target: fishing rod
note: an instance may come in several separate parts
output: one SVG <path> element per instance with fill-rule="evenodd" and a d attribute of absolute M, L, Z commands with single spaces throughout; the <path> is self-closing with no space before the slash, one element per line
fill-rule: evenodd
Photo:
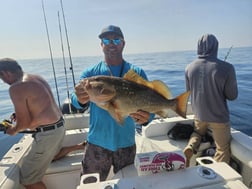
<path fill-rule="evenodd" d="M 75 85 L 75 79 L 74 74 L 72 61 L 70 47 L 68 36 L 68 34 L 66 24 L 65 16 L 63 7 L 63 3 L 62 0 L 60 0 L 61 4 L 62 13 L 63 17 L 65 32 L 67 42 L 68 48 L 69 57 L 70 63 L 70 69 L 72 73 L 73 84 L 75 87 L 76 83 Z"/>
<path fill-rule="evenodd" d="M 45 1 L 41 0 L 42 4 L 42 6 L 44 18 L 46 29 L 47 36 L 49 48 L 51 60 L 53 71 L 55 84 L 56 90 L 58 100 L 58 104 L 60 108 L 61 107 L 60 102 L 58 89 L 56 77 L 55 71 L 53 58 L 52 53 L 51 45 L 49 35 L 47 23 L 45 11 L 44 6 L 44 2 Z"/>
<path fill-rule="evenodd" d="M 61 47 L 63 59 L 64 66 L 65 76 L 66 81 L 67 93 L 68 100 L 70 100 L 69 88 L 68 84 L 68 80 L 66 68 L 65 56 L 64 49 L 63 41 L 62 36 L 61 25 L 59 11 L 58 12 L 58 17 L 59 29 L 60 33 Z M 69 112 L 72 113 L 71 105 L 70 101 L 68 104 L 69 108 Z"/>
<path fill-rule="evenodd" d="M 228 56 L 229 56 L 230 53 L 233 47 L 234 46 L 231 46 L 228 51 L 224 59 L 224 61 L 226 61 Z"/>

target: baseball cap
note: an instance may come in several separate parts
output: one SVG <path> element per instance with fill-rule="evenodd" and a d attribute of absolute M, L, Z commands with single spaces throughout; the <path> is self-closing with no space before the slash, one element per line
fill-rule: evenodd
<path fill-rule="evenodd" d="M 99 38 L 102 39 L 106 34 L 111 33 L 115 34 L 123 38 L 124 38 L 123 34 L 121 30 L 118 26 L 110 25 L 102 29 L 101 34 L 100 33 Z"/>

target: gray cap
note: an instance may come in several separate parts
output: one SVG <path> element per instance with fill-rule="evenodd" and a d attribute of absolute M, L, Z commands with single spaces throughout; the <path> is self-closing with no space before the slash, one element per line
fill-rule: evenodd
<path fill-rule="evenodd" d="M 100 35 L 99 36 L 100 39 L 102 39 L 105 35 L 110 33 L 115 34 L 123 38 L 124 38 L 123 34 L 121 30 L 118 26 L 110 25 L 104 28 L 103 29 Z"/>

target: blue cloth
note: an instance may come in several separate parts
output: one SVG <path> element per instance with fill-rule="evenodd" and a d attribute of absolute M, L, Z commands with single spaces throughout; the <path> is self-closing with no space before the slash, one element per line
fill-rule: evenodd
<path fill-rule="evenodd" d="M 107 111 L 97 106 L 94 103 L 90 102 L 90 125 L 88 137 L 88 141 L 93 144 L 98 145 L 108 150 L 115 151 L 119 148 L 123 148 L 131 146 L 135 144 L 135 123 L 131 117 L 127 117 L 124 122 L 124 126 L 120 126 L 110 115 Z M 142 77 L 147 80 L 147 77 L 144 71 L 140 68 L 129 63 L 125 61 L 123 65 L 111 66 L 108 67 L 104 61 L 101 62 L 92 67 L 88 68 L 81 74 L 80 79 L 81 79 L 93 76 L 102 75 L 110 75 L 110 70 L 114 76 L 121 77 L 131 69 L 132 69 L 138 74 Z M 81 107 L 74 92 L 71 96 L 72 104 L 77 108 L 81 108 Z M 153 120 L 154 115 L 152 115 L 150 120 Z"/>

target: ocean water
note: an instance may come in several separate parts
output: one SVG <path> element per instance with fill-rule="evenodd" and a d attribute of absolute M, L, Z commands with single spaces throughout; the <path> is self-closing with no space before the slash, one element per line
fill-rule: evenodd
<path fill-rule="evenodd" d="M 124 55 L 125 60 L 143 68 L 147 75 L 149 80 L 161 80 L 167 84 L 172 92 L 173 96 L 175 96 L 185 91 L 184 70 L 187 64 L 188 64 L 196 58 L 196 51 L 180 51 L 176 52 L 163 52 L 159 53 L 137 54 Z M 246 47 L 242 48 L 232 48 L 226 60 L 235 66 L 237 77 L 239 92 L 238 98 L 234 101 L 228 102 L 230 111 L 231 123 L 232 127 L 245 133 L 252 137 L 252 99 L 251 101 L 252 87 L 251 83 L 252 77 L 252 47 Z M 61 105 L 67 97 L 67 91 L 72 92 L 73 90 L 73 78 L 68 57 L 66 57 L 66 65 L 65 67 L 62 58 L 53 58 L 58 92 L 57 94 L 52 63 L 50 59 L 18 60 L 24 71 L 29 73 L 38 74 L 45 78 L 49 83 L 55 96 L 56 101 Z M 0 92 L 1 96 L 0 105 L 0 122 L 4 119 L 8 119 L 14 111 L 13 106 L 9 98 L 8 91 L 9 86 L 0 81 Z M 95 64 L 104 58 L 102 56 L 98 56 L 94 57 L 72 57 L 73 69 L 75 81 L 78 82 L 81 72 L 87 67 Z M 0 160 L 5 152 L 22 137 L 22 134 L 11 136 L 0 133 L 0 141 L 1 145 L 0 152 Z M 224 59 L 230 49 L 220 49 L 218 54 L 220 59 Z M 67 74 L 64 73 L 66 68 Z"/>

